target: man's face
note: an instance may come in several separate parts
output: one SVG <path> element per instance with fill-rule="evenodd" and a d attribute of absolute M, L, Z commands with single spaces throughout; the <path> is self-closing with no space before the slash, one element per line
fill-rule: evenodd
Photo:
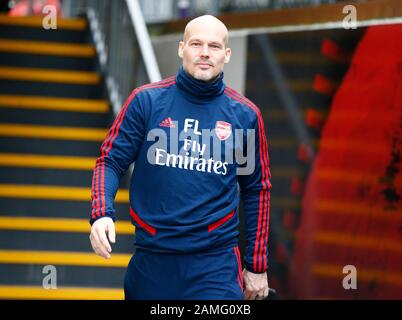
<path fill-rule="evenodd" d="M 220 25 L 213 22 L 211 23 L 195 23 L 189 27 L 184 36 L 184 40 L 179 43 L 179 56 L 183 61 L 183 67 L 190 75 L 199 80 L 206 81 L 212 80 L 221 73 L 224 67 L 224 64 L 229 62 L 231 54 L 230 48 L 226 48 L 225 41 L 228 32 Z"/>

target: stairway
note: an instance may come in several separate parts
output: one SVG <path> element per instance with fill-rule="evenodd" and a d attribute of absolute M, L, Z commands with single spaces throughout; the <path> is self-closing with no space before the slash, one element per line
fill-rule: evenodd
<path fill-rule="evenodd" d="M 124 176 L 116 202 L 118 221 L 116 226 L 117 240 L 110 260 L 105 260 L 93 254 L 89 239 L 90 226 L 88 220 L 90 212 L 92 172 L 100 146 L 113 119 L 106 92 L 99 70 L 96 55 L 86 20 L 81 18 L 59 20 L 57 30 L 43 30 L 41 17 L 12 18 L 0 15 L 0 299 L 122 299 L 125 269 L 132 254 L 132 236 L 134 228 L 129 221 L 128 207 L 128 178 Z M 47 289 L 43 288 L 47 265 L 55 266 L 57 274 L 57 289 Z"/>

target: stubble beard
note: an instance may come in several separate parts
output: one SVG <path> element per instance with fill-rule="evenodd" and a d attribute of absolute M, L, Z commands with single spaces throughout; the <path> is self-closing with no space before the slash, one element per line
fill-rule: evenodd
<path fill-rule="evenodd" d="M 212 71 L 203 72 L 203 71 L 196 70 L 193 77 L 198 80 L 202 81 L 209 82 L 215 79 L 216 78 L 216 74 L 215 76 Z"/>

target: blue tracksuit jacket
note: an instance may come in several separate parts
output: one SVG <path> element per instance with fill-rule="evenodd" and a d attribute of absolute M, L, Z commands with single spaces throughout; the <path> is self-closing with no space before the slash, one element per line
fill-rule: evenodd
<path fill-rule="evenodd" d="M 258 108 L 249 100 L 224 84 L 223 73 L 211 84 L 191 78 L 181 66 L 176 76 L 135 89 L 127 100 L 103 143 L 94 170 L 92 186 L 92 209 L 90 224 L 102 217 L 108 216 L 115 220 L 114 199 L 122 176 L 131 163 L 135 163 L 129 191 L 131 218 L 136 227 L 135 246 L 157 252 L 187 253 L 204 251 L 237 244 L 239 219 L 237 209 L 241 195 L 244 204 L 246 227 L 246 250 L 243 263 L 248 270 L 257 273 L 265 272 L 267 267 L 271 179 L 269 165 L 268 149 L 262 116 Z M 252 160 L 244 163 L 236 155 L 240 152 L 244 153 L 255 142 Z M 240 174 L 237 170 L 252 164 L 255 170 Z"/>

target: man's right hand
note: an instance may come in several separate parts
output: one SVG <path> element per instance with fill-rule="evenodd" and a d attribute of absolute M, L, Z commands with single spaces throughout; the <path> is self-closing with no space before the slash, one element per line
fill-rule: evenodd
<path fill-rule="evenodd" d="M 91 228 L 90 239 L 92 247 L 95 253 L 100 256 L 106 259 L 110 259 L 112 250 L 111 246 L 109 242 L 115 243 L 115 226 L 113 220 L 109 217 L 104 217 L 99 219 L 94 222 Z"/>

